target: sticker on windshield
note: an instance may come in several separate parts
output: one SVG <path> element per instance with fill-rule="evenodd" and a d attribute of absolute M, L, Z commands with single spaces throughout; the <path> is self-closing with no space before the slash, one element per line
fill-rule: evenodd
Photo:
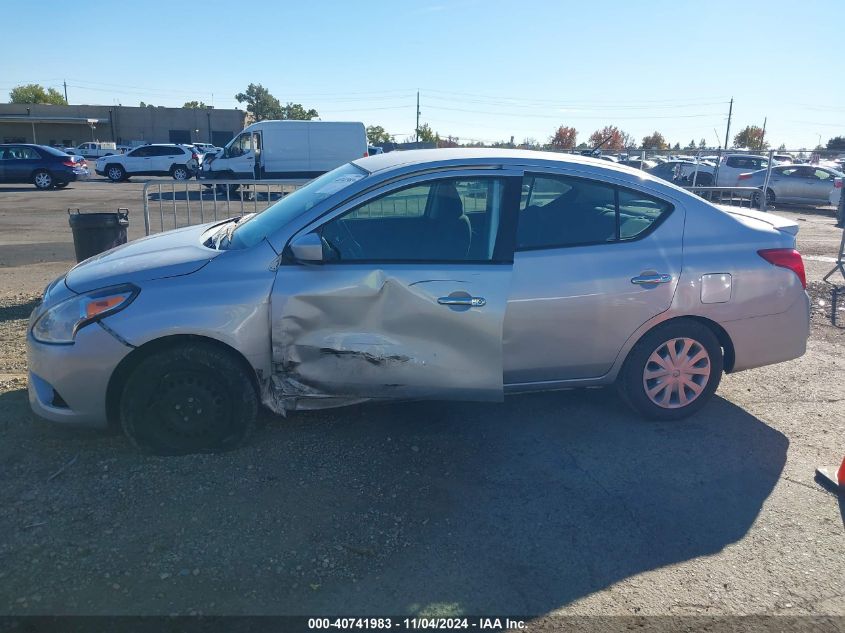
<path fill-rule="evenodd" d="M 363 178 L 365 174 L 349 174 L 340 176 L 328 183 L 315 193 L 328 196 Z"/>

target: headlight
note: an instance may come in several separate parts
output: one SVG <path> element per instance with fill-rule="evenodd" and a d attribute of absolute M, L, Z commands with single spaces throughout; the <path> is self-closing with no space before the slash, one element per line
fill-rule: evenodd
<path fill-rule="evenodd" d="M 46 310 L 33 325 L 31 331 L 34 339 L 40 342 L 55 344 L 73 344 L 76 331 L 88 324 L 124 309 L 132 302 L 139 292 L 137 287 L 128 284 L 90 292 L 70 298 Z"/>

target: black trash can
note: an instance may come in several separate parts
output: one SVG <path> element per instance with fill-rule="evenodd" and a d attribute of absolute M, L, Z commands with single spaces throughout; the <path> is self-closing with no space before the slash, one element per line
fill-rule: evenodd
<path fill-rule="evenodd" d="M 70 227 L 72 231 L 75 251 L 77 262 L 81 261 L 127 242 L 128 218 L 128 209 L 121 208 L 114 212 L 101 212 L 81 213 L 79 209 L 68 209 Z"/>

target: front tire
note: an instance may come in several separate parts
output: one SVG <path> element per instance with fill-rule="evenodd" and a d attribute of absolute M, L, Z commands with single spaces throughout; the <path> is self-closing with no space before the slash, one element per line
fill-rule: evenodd
<path fill-rule="evenodd" d="M 710 399 L 718 387 L 723 369 L 723 356 L 720 344 L 714 333 L 702 323 L 688 319 L 679 319 L 658 326 L 646 334 L 631 350 L 620 375 L 618 385 L 626 402 L 645 418 L 665 421 L 682 419 L 699 411 Z"/>
<path fill-rule="evenodd" d="M 33 183 L 38 189 L 45 190 L 52 188 L 55 183 L 51 174 L 45 170 L 38 170 L 33 176 Z"/>
<path fill-rule="evenodd" d="M 120 402 L 120 417 L 124 432 L 136 446 L 145 451 L 160 455 L 176 455 L 215 452 L 230 450 L 243 443 L 255 428 L 259 401 L 253 382 L 242 364 L 229 353 L 209 344 L 187 344 L 158 352 L 141 361 L 127 379 Z"/>
<path fill-rule="evenodd" d="M 123 167 L 119 165 L 109 165 L 106 169 L 106 174 L 109 179 L 113 182 L 120 182 L 128 178 Z"/>

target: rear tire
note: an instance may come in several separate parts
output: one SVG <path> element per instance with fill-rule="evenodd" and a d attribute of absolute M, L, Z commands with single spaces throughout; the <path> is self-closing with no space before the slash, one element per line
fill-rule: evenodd
<path fill-rule="evenodd" d="M 106 176 L 113 182 L 120 182 L 128 179 L 125 170 L 122 166 L 113 164 L 106 167 Z"/>
<path fill-rule="evenodd" d="M 708 327 L 699 322 L 689 319 L 679 319 L 657 326 L 643 337 L 630 352 L 619 376 L 617 385 L 625 401 L 646 419 L 667 421 L 683 419 L 699 411 L 710 399 L 719 385 L 723 369 L 723 353 L 718 339 Z"/>
<path fill-rule="evenodd" d="M 766 204 L 768 208 L 774 206 L 776 198 L 773 190 L 769 188 L 766 192 Z M 752 206 L 759 208 L 761 200 L 761 192 L 757 190 L 752 196 Z"/>
<path fill-rule="evenodd" d="M 181 181 L 185 181 L 191 178 L 191 172 L 187 166 L 181 165 L 174 165 L 171 169 L 171 175 L 174 180 Z"/>
<path fill-rule="evenodd" d="M 43 190 L 51 189 L 56 184 L 51 174 L 45 170 L 38 170 L 33 175 L 33 179 L 32 181 L 36 188 Z"/>
<path fill-rule="evenodd" d="M 125 433 L 136 446 L 145 451 L 161 455 L 176 455 L 224 451 L 233 449 L 245 441 L 255 428 L 259 401 L 253 381 L 241 363 L 227 352 L 209 344 L 194 343 L 163 350 L 141 361 L 128 377 L 120 400 L 120 419 Z"/>

